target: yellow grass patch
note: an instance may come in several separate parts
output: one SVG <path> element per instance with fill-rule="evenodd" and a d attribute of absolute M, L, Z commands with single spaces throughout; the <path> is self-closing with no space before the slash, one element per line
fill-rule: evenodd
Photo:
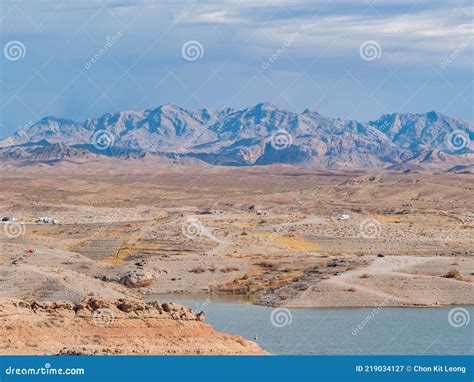
<path fill-rule="evenodd" d="M 80 249 L 86 242 L 92 239 L 93 239 L 93 237 L 89 237 L 83 239 L 75 240 L 63 246 L 63 248 L 64 250 L 73 251 Z"/>
<path fill-rule="evenodd" d="M 135 243 L 126 243 L 122 244 L 115 254 L 115 255 L 102 260 L 106 263 L 111 264 L 119 264 L 123 262 L 130 254 L 140 251 L 148 251 L 157 250 L 161 248 L 161 244 L 141 242 Z M 132 236 L 138 236 L 136 234 Z"/>
<path fill-rule="evenodd" d="M 441 223 L 446 224 L 453 223 L 454 225 L 455 221 L 452 217 L 446 216 L 442 216 L 430 214 L 431 215 L 411 214 L 401 214 L 397 215 L 377 215 L 372 217 L 381 223 L 395 223 L 399 222 L 406 223 L 424 223 L 429 225 L 433 225 L 433 223 Z"/>
<path fill-rule="evenodd" d="M 232 225 L 236 227 L 236 228 L 240 228 L 241 229 L 253 227 L 254 225 L 250 223 L 246 222 L 237 222 Z"/>
<path fill-rule="evenodd" d="M 274 242 L 281 247 L 291 249 L 302 251 L 318 251 L 321 249 L 320 246 L 313 242 L 300 236 L 280 235 L 270 235 Z"/>
<path fill-rule="evenodd" d="M 392 223 L 413 221 L 416 220 L 412 215 L 410 219 L 409 218 L 408 220 L 406 216 L 400 215 L 377 215 L 373 217 L 373 218 L 380 223 Z"/>

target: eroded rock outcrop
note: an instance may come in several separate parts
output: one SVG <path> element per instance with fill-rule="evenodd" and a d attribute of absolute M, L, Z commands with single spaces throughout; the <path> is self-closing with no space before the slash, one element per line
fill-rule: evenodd
<path fill-rule="evenodd" d="M 0 299 L 0 347 L 2 354 L 163 354 L 265 354 L 256 344 L 240 337 L 217 332 L 210 326 L 202 322 L 204 315 L 203 311 L 197 314 L 190 308 L 174 303 L 144 302 L 137 299 L 111 299 L 89 295 L 78 304 L 67 301 L 43 302 Z"/>
<path fill-rule="evenodd" d="M 138 270 L 133 270 L 124 275 L 120 277 L 119 282 L 124 285 L 130 288 L 140 288 L 149 286 L 155 280 L 155 276 L 151 272 L 141 269 L 136 269 Z"/>

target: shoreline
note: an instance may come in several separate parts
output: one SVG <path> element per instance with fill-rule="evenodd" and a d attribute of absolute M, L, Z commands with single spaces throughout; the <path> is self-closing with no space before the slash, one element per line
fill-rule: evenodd
<path fill-rule="evenodd" d="M 208 299 L 211 299 L 210 303 L 237 304 L 245 304 L 260 307 L 272 308 L 307 309 L 318 309 L 322 310 L 327 309 L 358 309 L 395 308 L 399 309 L 408 308 L 446 308 L 451 306 L 454 307 L 474 307 L 474 303 L 460 304 L 453 303 L 440 305 L 441 304 L 425 305 L 418 304 L 394 305 L 368 305 L 364 306 L 358 305 L 332 306 L 306 306 L 292 305 L 292 303 L 275 306 L 255 303 L 248 299 L 240 298 L 246 295 L 213 294 L 205 293 L 193 293 L 177 292 L 175 293 L 153 293 L 141 295 L 144 301 L 155 301 L 154 297 L 156 296 L 156 300 L 162 301 L 164 296 L 172 298 L 177 297 L 178 300 L 193 300 L 200 301 Z M 212 301 L 212 296 L 213 297 L 218 297 L 217 301 Z M 231 301 L 235 298 L 235 301 Z"/>

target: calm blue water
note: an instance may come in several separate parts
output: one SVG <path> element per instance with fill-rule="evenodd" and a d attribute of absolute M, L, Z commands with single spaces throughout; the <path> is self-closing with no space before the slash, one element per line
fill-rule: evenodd
<path fill-rule="evenodd" d="M 454 328 L 448 321 L 449 313 L 453 307 L 443 308 L 385 308 L 377 310 L 370 308 L 311 308 L 289 309 L 289 315 L 287 311 L 276 311 L 273 322 L 277 325 L 287 324 L 279 328 L 273 324 L 271 317 L 273 308 L 257 306 L 247 303 L 242 297 L 159 295 L 147 299 L 157 299 L 161 302 L 172 301 L 192 307 L 195 311 L 206 310 L 206 321 L 219 331 L 235 334 L 257 342 L 262 348 L 274 354 L 342 354 L 428 354 L 432 355 L 443 354 L 474 354 L 474 307 L 464 307 L 469 315 L 469 324 Z M 362 328 L 357 329 L 360 324 Z"/>

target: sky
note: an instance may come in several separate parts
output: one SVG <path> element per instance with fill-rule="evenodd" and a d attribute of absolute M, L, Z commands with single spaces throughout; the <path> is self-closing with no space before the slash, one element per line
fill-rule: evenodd
<path fill-rule="evenodd" d="M 363 121 L 374 120 L 386 113 L 399 112 L 421 113 L 433 110 L 473 122 L 473 53 L 474 44 L 471 2 L 463 0 L 432 1 L 328 0 L 199 1 L 105 0 L 0 0 L 0 43 L 3 53 L 0 57 L 0 137 L 4 137 L 47 116 L 65 117 L 78 121 L 121 110 L 143 110 L 171 102 L 187 109 L 210 108 L 244 108 L 266 101 L 292 111 L 301 112 L 307 108 L 328 116 Z"/>

